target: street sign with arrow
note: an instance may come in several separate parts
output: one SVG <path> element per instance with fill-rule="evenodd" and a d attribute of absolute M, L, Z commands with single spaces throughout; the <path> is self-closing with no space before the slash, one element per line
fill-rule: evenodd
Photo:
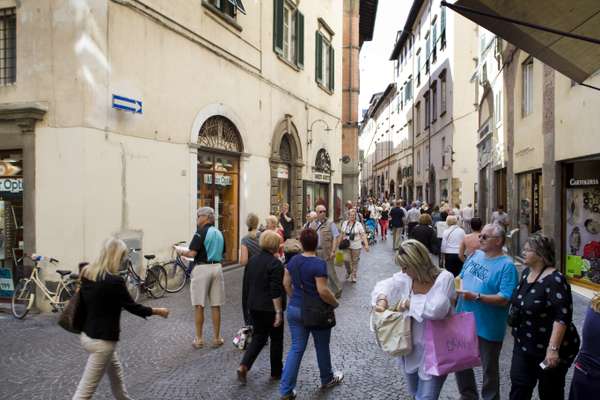
<path fill-rule="evenodd" d="M 137 100 L 114 94 L 113 93 L 112 100 L 112 107 L 116 109 L 131 112 L 135 114 L 143 114 L 143 104 L 141 100 Z"/>

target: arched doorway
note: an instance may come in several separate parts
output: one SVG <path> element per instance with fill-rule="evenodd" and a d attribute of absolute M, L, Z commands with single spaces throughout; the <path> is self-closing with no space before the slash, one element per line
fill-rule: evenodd
<path fill-rule="evenodd" d="M 211 207 L 215 209 L 215 225 L 223 234 L 226 245 L 226 251 L 224 263 L 231 263 L 236 262 L 238 257 L 239 215 L 239 167 L 240 155 L 243 151 L 243 144 L 238 129 L 230 120 L 222 116 L 212 116 L 205 121 L 201 128 L 198 136 L 197 193 L 197 207 Z"/>
<path fill-rule="evenodd" d="M 270 160 L 271 176 L 271 185 L 270 210 L 271 214 L 277 215 L 279 208 L 282 203 L 288 203 L 290 206 L 290 214 L 296 222 L 295 227 L 297 228 L 301 226 L 302 216 L 302 193 L 300 189 L 302 188 L 302 156 L 301 143 L 296 129 L 290 117 L 286 117 L 276 128 L 272 142 L 272 148 Z"/>
<path fill-rule="evenodd" d="M 389 184 L 389 198 L 391 199 L 396 197 L 395 186 L 395 181 L 393 180 L 391 180 Z"/>

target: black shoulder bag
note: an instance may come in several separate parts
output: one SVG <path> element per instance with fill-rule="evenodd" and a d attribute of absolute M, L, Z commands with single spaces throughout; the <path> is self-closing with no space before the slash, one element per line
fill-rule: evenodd
<path fill-rule="evenodd" d="M 319 296 L 315 297 L 307 294 L 302 283 L 300 272 L 301 263 L 295 266 L 295 272 L 294 274 L 300 286 L 300 290 L 302 290 L 302 297 L 301 316 L 304 327 L 310 329 L 319 330 L 330 329 L 336 325 L 334 307 L 324 302 Z"/>
<path fill-rule="evenodd" d="M 345 232 L 345 236 L 349 236 L 342 239 L 338 247 L 340 250 L 344 250 L 349 248 L 350 246 L 350 240 L 354 240 L 354 231 L 353 233 L 354 227 L 356 222 L 355 221 L 349 231 L 343 231 Z"/>

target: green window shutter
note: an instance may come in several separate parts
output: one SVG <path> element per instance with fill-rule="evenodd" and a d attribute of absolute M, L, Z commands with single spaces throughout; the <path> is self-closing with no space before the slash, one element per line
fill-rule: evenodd
<path fill-rule="evenodd" d="M 300 68 L 304 68 L 304 15 L 298 11 L 296 11 L 296 38 L 297 42 L 296 49 L 297 52 L 296 57 L 296 65 Z"/>
<path fill-rule="evenodd" d="M 333 46 L 330 45 L 328 49 L 329 50 L 330 70 L 329 88 L 332 92 L 333 91 L 335 87 L 334 78 L 335 80 L 335 54 Z"/>
<path fill-rule="evenodd" d="M 446 7 L 442 7 L 441 9 L 440 22 L 440 28 L 441 32 L 444 32 L 446 27 Z"/>
<path fill-rule="evenodd" d="M 276 53 L 281 55 L 283 52 L 283 14 L 284 0 L 274 0 L 274 6 L 273 29 L 273 46 Z"/>
<path fill-rule="evenodd" d="M 315 74 L 315 78 L 317 82 L 322 83 L 323 79 L 322 70 L 323 70 L 322 65 L 322 38 L 321 34 L 317 30 L 316 34 L 315 47 L 315 63 L 316 69 Z"/>

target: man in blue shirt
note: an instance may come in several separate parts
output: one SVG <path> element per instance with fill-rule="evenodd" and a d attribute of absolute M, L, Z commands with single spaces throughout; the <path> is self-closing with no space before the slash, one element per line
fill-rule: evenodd
<path fill-rule="evenodd" d="M 179 254 L 187 257 L 194 258 L 194 268 L 191 276 L 190 291 L 192 304 L 195 308 L 195 320 L 196 336 L 193 342 L 194 348 L 200 348 L 204 346 L 203 337 L 204 310 L 207 300 L 211 307 L 214 336 L 213 347 L 221 346 L 224 342 L 220 334 L 220 326 L 221 318 L 220 307 L 225 303 L 224 280 L 221 263 L 225 249 L 225 245 L 222 233 L 214 226 L 215 218 L 214 210 L 209 207 L 201 207 L 197 213 L 197 222 L 198 228 L 189 245 L 189 250 L 177 250 Z"/>
<path fill-rule="evenodd" d="M 500 400 L 499 372 L 499 358 L 505 333 L 508 313 L 508 304 L 518 280 L 518 274 L 515 266 L 511 258 L 503 254 L 502 248 L 505 240 L 505 232 L 502 226 L 495 224 L 488 224 L 483 229 L 479 237 L 481 247 L 466 261 L 460 274 L 462 281 L 462 290 L 456 290 L 460 295 L 457 307 L 457 312 L 474 312 L 483 372 L 482 396 L 483 400 Z M 479 398 L 473 370 L 469 369 L 455 373 L 461 400 L 475 400 Z"/>

